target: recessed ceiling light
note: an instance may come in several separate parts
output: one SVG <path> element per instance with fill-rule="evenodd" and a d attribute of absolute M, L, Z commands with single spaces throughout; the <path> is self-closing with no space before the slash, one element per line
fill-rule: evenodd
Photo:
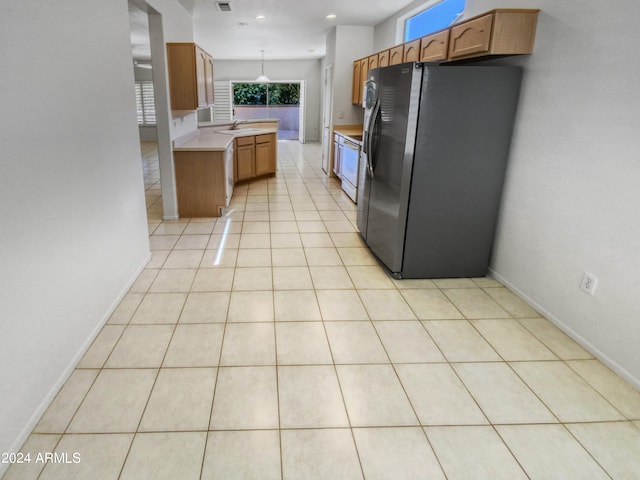
<path fill-rule="evenodd" d="M 256 20 L 260 21 L 264 21 L 265 20 L 265 16 L 263 15 L 258 15 L 257 17 L 256 15 Z"/>
<path fill-rule="evenodd" d="M 335 14 L 329 14 L 325 17 L 328 19 L 334 19 L 338 16 Z"/>

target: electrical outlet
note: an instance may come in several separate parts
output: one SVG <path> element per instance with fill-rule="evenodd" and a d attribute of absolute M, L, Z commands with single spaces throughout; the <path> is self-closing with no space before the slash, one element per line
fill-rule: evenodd
<path fill-rule="evenodd" d="M 585 272 L 583 275 L 581 283 L 580 288 L 587 293 L 593 296 L 594 295 L 598 280 L 596 277 L 589 273 Z"/>

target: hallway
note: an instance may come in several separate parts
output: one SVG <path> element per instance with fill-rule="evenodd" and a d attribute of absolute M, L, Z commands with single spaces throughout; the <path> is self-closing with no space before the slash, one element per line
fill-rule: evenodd
<path fill-rule="evenodd" d="M 143 164 L 152 258 L 28 439 L 22 451 L 80 453 L 80 463 L 13 465 L 3 479 L 181 479 L 476 479 L 631 479 L 640 476 L 640 394 L 507 289 L 491 278 L 398 281 L 389 277 L 365 247 L 355 229 L 355 207 L 334 179 L 327 179 L 321 171 L 320 145 L 279 141 L 277 176 L 237 186 L 227 216 L 163 222 L 155 144 L 142 144 Z"/>

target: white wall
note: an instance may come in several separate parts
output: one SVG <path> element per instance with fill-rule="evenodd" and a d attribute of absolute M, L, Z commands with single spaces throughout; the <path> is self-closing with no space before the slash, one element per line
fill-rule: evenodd
<path fill-rule="evenodd" d="M 373 27 L 359 26 L 337 26 L 335 37 L 333 81 L 333 108 L 332 112 L 333 124 L 363 124 L 363 109 L 359 106 L 353 106 L 352 98 L 353 60 L 373 54 L 373 45 L 374 31 Z"/>
<path fill-rule="evenodd" d="M 633 0 L 621 0 L 611 3 L 588 0 L 581 3 L 546 0 L 511 0 L 508 6 L 515 8 L 540 8 L 534 55 L 493 62 L 523 65 L 525 74 L 492 266 L 498 276 L 627 379 L 640 389 L 640 284 L 635 269 L 640 263 L 640 161 L 640 114 L 640 92 L 637 85 L 640 74 L 636 20 L 640 15 L 640 4 Z M 504 5 L 500 0 L 467 0 L 467 18 Z M 584 270 L 599 278 L 595 296 L 591 297 L 578 288 Z M 391 41 L 389 21 L 376 28 L 376 45 L 384 45 Z"/>
<path fill-rule="evenodd" d="M 195 112 L 173 112 L 170 108 L 166 46 L 166 42 L 188 42 L 193 41 L 193 24 L 191 15 L 175 0 L 148 0 L 149 26 L 151 56 L 154 73 L 154 89 L 156 104 L 156 129 L 158 144 L 158 153 L 162 195 L 163 219 L 168 220 L 176 220 L 178 216 L 177 200 L 172 145 L 172 140 L 197 129 L 197 118 Z"/>
<path fill-rule="evenodd" d="M 191 14 L 176 0 L 145 0 L 157 13 L 161 15 L 161 25 L 164 43 L 175 42 L 194 42 L 193 21 Z M 170 135 L 172 140 L 197 129 L 197 116 L 195 111 L 189 112 L 182 112 L 176 111 L 172 113 L 169 109 L 170 121 Z M 156 56 L 162 51 L 166 76 L 166 50 L 164 45 L 154 50 L 152 44 L 152 57 Z M 158 58 L 152 58 L 153 62 L 157 62 Z M 166 93 L 168 99 L 168 89 Z"/>
<path fill-rule="evenodd" d="M 152 44 L 152 57 L 155 57 L 161 53 L 163 57 L 165 79 L 167 74 L 166 67 L 166 49 L 164 44 L 171 42 L 194 42 L 193 21 L 191 14 L 176 0 L 146 0 L 146 3 L 154 9 L 161 17 L 161 23 L 163 44 L 158 48 L 154 49 Z M 195 111 L 178 111 L 172 112 L 168 109 L 167 113 L 170 117 L 170 136 L 172 140 L 197 129 L 197 117 Z M 151 58 L 154 64 L 158 63 L 158 58 Z M 153 28 L 154 23 L 152 19 L 150 28 Z M 166 92 L 167 99 L 168 97 L 168 88 Z"/>
<path fill-rule="evenodd" d="M 3 112 L 0 121 L 0 143 L 2 147 L 0 185 L 0 363 L 0 452 L 9 452 L 22 443 L 95 334 L 148 259 L 149 250 L 142 171 L 136 117 L 127 3 L 72 0 L 61 2 L 24 1 L 0 3 L 0 104 Z"/>
<path fill-rule="evenodd" d="M 273 81 L 296 81 L 304 80 L 306 85 L 305 106 L 305 137 L 307 141 L 319 141 L 321 116 L 321 72 L 320 68 L 321 62 L 318 58 L 307 60 L 275 60 L 269 61 L 265 60 L 264 65 L 265 74 Z M 218 60 L 214 59 L 214 81 L 230 81 L 241 80 L 254 81 L 261 72 L 261 60 Z"/>

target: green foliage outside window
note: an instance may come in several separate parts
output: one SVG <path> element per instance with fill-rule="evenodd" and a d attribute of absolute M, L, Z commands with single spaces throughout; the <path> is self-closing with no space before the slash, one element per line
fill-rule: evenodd
<path fill-rule="evenodd" d="M 233 83 L 233 101 L 234 105 L 268 105 L 286 105 L 299 105 L 300 85 L 296 83 L 292 84 L 278 83 L 263 84 L 253 83 Z"/>

